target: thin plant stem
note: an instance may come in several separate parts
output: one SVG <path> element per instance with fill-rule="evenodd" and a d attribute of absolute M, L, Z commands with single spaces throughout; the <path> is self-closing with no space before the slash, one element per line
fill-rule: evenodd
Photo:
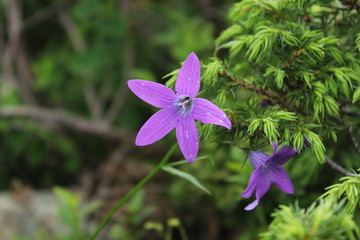
<path fill-rule="evenodd" d="M 182 240 L 188 240 L 188 238 L 184 227 L 182 226 L 180 226 L 179 229 L 180 235 Z"/>
<path fill-rule="evenodd" d="M 150 180 L 158 173 L 167 162 L 175 150 L 177 146 L 177 144 L 176 144 L 172 146 L 172 147 L 167 153 L 162 160 L 157 166 L 154 170 L 153 170 L 143 179 L 124 196 L 119 201 L 108 213 L 106 216 L 98 226 L 93 234 L 91 235 L 90 240 L 94 240 L 105 226 L 108 224 L 114 215 L 124 204 L 128 200 L 136 193 Z"/>
<path fill-rule="evenodd" d="M 332 160 L 330 157 L 326 156 L 325 155 L 325 159 L 328 164 L 334 169 L 340 173 L 345 175 L 348 176 L 355 176 L 355 174 L 350 172 Z"/>

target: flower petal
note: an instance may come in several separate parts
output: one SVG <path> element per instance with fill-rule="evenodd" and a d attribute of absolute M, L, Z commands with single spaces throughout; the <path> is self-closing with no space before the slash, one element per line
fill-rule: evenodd
<path fill-rule="evenodd" d="M 272 143 L 273 149 L 273 156 L 275 154 L 278 147 L 278 143 Z"/>
<path fill-rule="evenodd" d="M 188 162 L 192 162 L 196 159 L 198 151 L 199 145 L 199 139 L 198 132 L 194 119 L 190 117 L 186 118 L 180 118 L 179 120 L 179 124 L 176 128 L 176 136 L 181 150 L 185 158 Z"/>
<path fill-rule="evenodd" d="M 265 194 L 269 189 L 271 185 L 271 182 L 268 175 L 268 171 L 264 171 L 264 169 L 260 168 L 261 170 L 261 172 L 259 176 L 259 181 L 257 182 L 256 195 L 256 199 L 260 201 L 260 200 Z"/>
<path fill-rule="evenodd" d="M 280 166 L 272 166 L 268 168 L 269 170 L 267 173 L 268 176 L 272 183 L 278 187 L 281 191 L 288 194 L 292 194 L 294 193 L 294 189 L 291 181 L 286 172 L 284 168 Z"/>
<path fill-rule="evenodd" d="M 251 197 L 253 192 L 256 190 L 257 184 L 260 178 L 261 170 L 261 168 L 256 168 L 253 172 L 250 178 L 249 184 L 248 185 L 244 192 L 241 195 L 242 197 L 247 198 Z"/>
<path fill-rule="evenodd" d="M 141 128 L 138 133 L 135 142 L 136 146 L 143 146 L 151 144 L 161 139 L 166 135 L 173 129 L 174 129 L 177 124 L 179 116 L 173 109 L 162 109 L 157 112 L 149 118 Z"/>
<path fill-rule="evenodd" d="M 256 200 L 244 208 L 249 211 L 253 209 L 257 206 L 260 201 L 260 200 L 269 189 L 271 185 L 271 182 L 268 177 L 268 172 L 263 169 L 262 167 L 255 169 L 250 179 L 250 180 L 249 184 L 246 190 L 241 194 L 241 196 L 247 198 L 251 196 L 254 190 L 255 192 L 256 190 Z"/>
<path fill-rule="evenodd" d="M 194 102 L 193 117 L 197 120 L 203 123 L 208 123 L 223 126 L 228 129 L 231 129 L 231 123 L 229 119 L 227 118 L 225 113 L 218 107 L 214 104 L 207 100 L 203 98 L 194 98 L 193 100 Z"/>
<path fill-rule="evenodd" d="M 194 54 L 196 53 L 191 53 L 187 58 L 179 71 L 178 76 L 175 87 L 176 92 L 180 94 L 186 95 L 191 97 L 195 97 L 198 92 L 200 88 L 200 63 L 198 57 Z"/>
<path fill-rule="evenodd" d="M 274 154 L 273 155 L 270 161 L 277 164 L 278 165 L 282 165 L 288 161 L 290 159 L 294 157 L 298 154 L 298 152 L 293 150 L 290 146 L 283 146 L 279 151 Z"/>
<path fill-rule="evenodd" d="M 249 155 L 250 162 L 254 168 L 258 168 L 265 165 L 267 161 L 272 157 L 262 152 L 256 151 L 251 151 Z"/>
<path fill-rule="evenodd" d="M 164 108 L 170 105 L 175 98 L 175 95 L 173 90 L 161 84 L 155 82 L 143 80 L 139 80 L 135 79 L 134 80 L 130 80 L 127 82 L 129 87 L 134 94 L 144 101 L 156 107 L 160 108 Z"/>
<path fill-rule="evenodd" d="M 259 200 L 256 199 L 256 200 L 251 203 L 252 204 L 247 205 L 244 209 L 248 211 L 250 211 L 254 209 L 259 203 Z"/>

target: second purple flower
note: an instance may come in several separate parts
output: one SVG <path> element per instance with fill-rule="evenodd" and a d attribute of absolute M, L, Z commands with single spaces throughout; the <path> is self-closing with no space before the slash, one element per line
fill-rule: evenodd
<path fill-rule="evenodd" d="M 171 89 L 161 84 L 149 81 L 136 79 L 128 81 L 128 85 L 132 92 L 144 101 L 154 106 L 162 109 L 149 118 L 142 127 L 138 133 L 135 143 L 138 146 L 143 146 L 151 144 L 161 139 L 176 127 L 176 136 L 181 150 L 185 158 L 188 162 L 192 162 L 196 159 L 198 151 L 199 137 L 195 122 L 197 120 L 203 123 L 208 123 L 223 126 L 231 130 L 231 123 L 224 112 L 218 107 L 206 99 L 200 98 L 195 98 L 200 88 L 200 64 L 199 60 L 195 54 L 191 53 L 187 58 L 179 72 L 175 87 L 175 92 Z"/>
<path fill-rule="evenodd" d="M 250 162 L 255 169 L 251 176 L 248 186 L 245 190 L 241 195 L 242 197 L 247 198 L 251 197 L 254 191 L 255 193 L 256 200 L 254 201 L 245 208 L 245 210 L 252 210 L 259 204 L 260 200 L 265 194 L 269 189 L 272 183 L 278 187 L 282 192 L 289 194 L 294 194 L 294 189 L 292 183 L 285 170 L 281 165 L 285 164 L 288 160 L 296 156 L 298 152 L 293 150 L 290 146 L 283 146 L 278 152 L 278 143 L 273 143 L 273 155 L 268 155 L 262 152 L 252 151 L 249 156 Z"/>

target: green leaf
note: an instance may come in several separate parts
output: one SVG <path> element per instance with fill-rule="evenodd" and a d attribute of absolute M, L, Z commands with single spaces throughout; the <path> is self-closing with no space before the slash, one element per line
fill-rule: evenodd
<path fill-rule="evenodd" d="M 311 148 L 317 159 L 320 163 L 325 163 L 325 147 L 322 142 L 319 135 L 311 131 L 307 130 L 305 133 L 305 135 L 307 139 L 310 143 L 311 144 Z"/>
<path fill-rule="evenodd" d="M 231 46 L 230 51 L 230 58 L 234 58 L 242 49 L 245 46 L 246 42 L 245 40 L 241 39 L 242 40 L 238 40 Z"/>
<path fill-rule="evenodd" d="M 340 110 L 336 103 L 335 99 L 329 96 L 324 96 L 323 101 L 324 99 L 324 102 L 325 108 L 328 114 L 334 117 L 339 117 L 339 114 Z"/>
<path fill-rule="evenodd" d="M 226 101 L 227 97 L 227 93 L 225 89 L 221 89 L 223 90 L 220 90 L 220 92 L 218 92 L 215 102 L 215 104 L 219 107 L 223 107 Z"/>
<path fill-rule="evenodd" d="M 311 204 L 306 210 L 299 207 L 298 203 L 292 206 L 288 206 L 282 205 L 272 214 L 273 220 L 269 226 L 267 232 L 260 233 L 260 240 L 277 240 L 281 239 L 292 240 L 303 240 L 307 239 L 316 240 L 324 239 L 341 240 L 352 240 L 359 239 L 359 229 L 352 215 L 347 212 L 344 208 L 344 202 L 336 201 L 332 201 L 328 199 L 320 199 L 320 200 Z"/>
<path fill-rule="evenodd" d="M 211 83 L 215 83 L 215 80 L 219 73 L 222 69 L 222 63 L 219 59 L 215 58 L 213 59 L 215 60 L 207 65 L 205 70 L 202 75 L 202 76 L 204 83 L 206 83 L 210 84 Z"/>
<path fill-rule="evenodd" d="M 178 75 L 179 69 L 177 69 L 173 71 L 162 77 L 162 79 L 164 79 L 170 77 L 170 78 L 165 84 L 167 87 L 172 88 L 175 86 L 175 83 Z"/>
<path fill-rule="evenodd" d="M 352 88 L 351 77 L 353 75 L 349 75 L 350 72 L 352 72 L 352 69 L 343 67 L 341 68 L 333 68 L 327 69 L 331 72 L 333 72 L 338 81 L 338 85 L 340 89 L 344 94 L 347 97 L 349 97 L 350 93 L 350 89 Z M 356 76 L 357 75 L 353 76 L 356 77 Z"/>
<path fill-rule="evenodd" d="M 59 205 L 57 210 L 59 216 L 63 223 L 67 225 L 71 228 L 73 232 L 79 232 L 81 223 L 80 224 L 79 208 L 80 202 L 80 198 L 78 194 L 73 194 L 67 190 L 60 187 L 55 187 L 54 186 L 53 191 L 58 198 L 59 198 L 62 203 L 63 204 Z"/>
<path fill-rule="evenodd" d="M 279 68 L 273 67 L 269 67 L 271 68 L 267 68 L 265 73 L 264 76 L 267 76 L 271 74 L 275 77 L 275 80 L 278 88 L 281 88 L 283 85 L 283 80 L 285 76 L 285 71 L 284 71 Z"/>
<path fill-rule="evenodd" d="M 313 43 L 308 44 L 305 48 L 309 54 L 310 53 L 312 57 L 313 56 L 317 58 L 317 60 L 322 61 L 324 59 L 325 55 L 325 54 L 324 50 L 322 46 L 316 43 L 312 42 Z M 309 55 L 307 56 L 311 57 Z M 305 52 L 304 54 L 306 54 Z"/>
<path fill-rule="evenodd" d="M 340 179 L 340 183 L 335 184 L 330 186 L 326 188 L 326 192 L 322 195 L 321 194 L 320 199 L 331 200 L 329 201 L 336 202 L 340 200 L 340 199 L 345 200 L 346 200 L 346 203 L 345 212 L 350 213 L 352 214 L 357 208 L 359 203 L 360 197 L 360 176 L 359 174 L 355 174 L 352 176 L 347 176 Z"/>
<path fill-rule="evenodd" d="M 353 96 L 352 103 L 353 103 L 357 102 L 360 97 L 360 88 L 358 88 L 354 91 Z"/>
<path fill-rule="evenodd" d="M 216 45 L 218 45 L 229 39 L 235 35 L 241 34 L 240 33 L 244 30 L 242 29 L 244 28 L 239 25 L 232 25 L 221 33 L 220 35 L 216 40 Z"/>
<path fill-rule="evenodd" d="M 300 40 L 295 37 L 292 32 L 285 31 L 281 31 L 281 36 L 284 42 L 286 42 L 288 45 L 293 46 L 299 46 L 300 44 Z"/>
<path fill-rule="evenodd" d="M 286 145 L 290 145 L 291 138 L 291 134 L 289 129 L 288 128 L 284 128 L 284 132 L 283 136 L 285 140 L 286 144 Z"/>
<path fill-rule="evenodd" d="M 309 72 L 302 71 L 304 72 L 300 72 L 300 74 L 309 88 L 311 89 L 312 87 L 311 83 L 315 78 L 313 73 Z"/>
<path fill-rule="evenodd" d="M 277 141 L 277 136 L 278 138 L 279 134 L 276 128 L 277 127 L 277 123 L 272 119 L 270 118 L 267 118 L 263 119 L 263 129 L 265 134 L 269 139 L 270 141 L 275 142 Z"/>
<path fill-rule="evenodd" d="M 248 127 L 248 131 L 249 135 L 255 134 L 253 133 L 258 129 L 262 122 L 262 120 L 260 119 L 254 119 L 254 121 L 253 119 Z"/>
<path fill-rule="evenodd" d="M 359 52 L 360 50 L 360 33 L 356 36 L 358 36 L 355 42 L 356 44 L 356 48 Z"/>
<path fill-rule="evenodd" d="M 333 36 L 327 36 L 329 37 L 325 37 L 319 40 L 317 43 L 318 44 L 321 46 L 328 45 L 338 45 L 338 44 L 340 41 L 341 40 Z"/>
<path fill-rule="evenodd" d="M 321 127 L 321 125 L 313 123 L 306 123 L 302 125 L 304 126 L 302 127 L 312 129 L 313 128 L 317 128 Z"/>
<path fill-rule="evenodd" d="M 198 161 L 209 160 L 211 161 L 212 165 L 214 165 L 214 160 L 211 155 L 206 155 L 204 156 L 198 157 L 195 159 L 198 163 Z M 186 164 L 188 164 L 188 161 L 186 160 L 181 160 L 179 161 L 173 162 L 166 165 L 165 167 L 170 167 Z"/>
<path fill-rule="evenodd" d="M 271 117 L 275 119 L 290 121 L 295 121 L 296 119 L 296 114 L 292 112 L 282 111 L 283 110 L 279 111 L 278 111 L 272 114 Z"/>
<path fill-rule="evenodd" d="M 153 230 L 157 231 L 157 232 L 162 234 L 164 232 L 164 228 L 163 224 L 159 222 L 149 221 L 144 224 L 144 228 L 147 230 Z"/>
<path fill-rule="evenodd" d="M 265 56 L 270 55 L 271 52 L 277 39 L 280 30 L 271 28 L 266 26 L 263 26 L 258 29 L 260 29 L 255 35 L 252 41 L 246 54 L 247 54 L 249 60 L 255 60 L 257 63 L 262 61 L 265 57 Z"/>
<path fill-rule="evenodd" d="M 345 63 L 342 52 L 341 51 L 341 50 L 335 47 L 327 47 L 327 49 L 331 56 L 339 63 L 345 65 Z"/>
<path fill-rule="evenodd" d="M 335 143 L 336 141 L 337 143 L 337 136 L 335 131 L 331 131 L 330 133 L 331 137 Z"/>
<path fill-rule="evenodd" d="M 327 76 L 327 77 L 325 81 L 325 85 L 329 90 L 329 91 L 333 96 L 337 96 L 338 94 L 338 85 L 336 81 L 335 83 L 334 77 L 331 75 Z"/>
<path fill-rule="evenodd" d="M 79 196 L 71 193 L 67 190 L 63 188 L 59 187 L 55 187 L 54 186 L 53 191 L 58 198 L 66 205 L 71 207 L 73 209 L 77 209 L 79 205 L 80 201 L 80 200 Z"/>
<path fill-rule="evenodd" d="M 318 119 L 319 119 L 319 118 L 324 116 L 324 106 L 323 101 L 321 97 L 317 97 L 315 100 L 314 104 L 315 118 Z"/>
<path fill-rule="evenodd" d="M 322 96 L 326 94 L 328 90 L 327 90 L 326 86 L 322 83 L 321 82 L 317 82 L 313 84 L 314 92 L 316 96 L 321 98 Z"/>
<path fill-rule="evenodd" d="M 292 139 L 293 145 L 297 151 L 301 150 L 303 148 L 304 142 L 304 137 L 302 132 L 301 131 L 294 133 Z"/>
<path fill-rule="evenodd" d="M 210 195 L 211 195 L 211 192 L 202 185 L 195 177 L 190 174 L 174 168 L 173 167 L 165 166 L 162 169 L 167 172 L 173 175 L 183 178 L 187 180 L 193 184 L 197 187 L 205 192 Z"/>
<path fill-rule="evenodd" d="M 102 204 L 100 200 L 96 200 L 94 201 L 93 201 L 87 204 L 81 208 L 80 213 L 82 217 L 84 217 L 90 214 L 96 210 L 96 209 L 100 208 Z"/>

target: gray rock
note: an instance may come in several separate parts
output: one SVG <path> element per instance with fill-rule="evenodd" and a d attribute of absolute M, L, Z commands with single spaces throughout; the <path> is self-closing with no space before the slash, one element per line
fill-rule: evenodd
<path fill-rule="evenodd" d="M 53 193 L 49 191 L 36 191 L 34 192 L 28 192 L 25 194 L 14 194 L 6 192 L 0 193 L 0 240 L 12 240 L 17 236 L 23 236 L 36 239 L 37 234 L 40 230 L 44 230 L 50 233 L 64 233 L 68 230 L 60 220 L 57 213 L 57 208 L 59 201 Z"/>

